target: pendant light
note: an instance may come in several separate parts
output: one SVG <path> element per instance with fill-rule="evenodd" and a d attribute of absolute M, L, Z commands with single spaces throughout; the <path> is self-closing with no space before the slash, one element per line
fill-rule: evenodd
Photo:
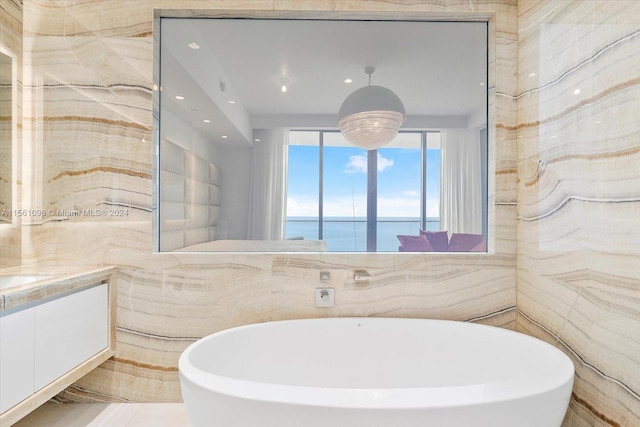
<path fill-rule="evenodd" d="M 338 113 L 338 125 L 341 132 L 348 142 L 358 147 L 370 150 L 376 149 L 389 143 L 394 139 L 406 117 L 405 109 L 401 100 L 392 90 L 379 86 L 371 86 L 371 76 L 375 71 L 375 67 L 366 67 L 365 72 L 369 77 L 369 85 L 356 90 L 345 99 Z"/>

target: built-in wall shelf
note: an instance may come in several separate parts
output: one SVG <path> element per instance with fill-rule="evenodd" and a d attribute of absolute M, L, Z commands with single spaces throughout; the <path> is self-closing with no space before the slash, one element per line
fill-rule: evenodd
<path fill-rule="evenodd" d="M 0 376 L 0 426 L 12 425 L 115 354 L 115 268 L 101 268 L 83 273 L 62 273 L 47 275 L 45 279 L 0 290 Z"/>

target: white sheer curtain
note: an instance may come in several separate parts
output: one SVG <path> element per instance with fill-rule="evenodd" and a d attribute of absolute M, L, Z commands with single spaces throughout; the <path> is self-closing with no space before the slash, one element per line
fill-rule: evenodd
<path fill-rule="evenodd" d="M 482 187 L 481 164 L 481 143 L 479 130 L 473 129 L 445 129 L 441 135 L 441 167 L 440 218 L 441 230 L 449 231 L 449 236 L 453 233 L 471 233 L 478 234 L 482 233 Z"/>
<path fill-rule="evenodd" d="M 256 240 L 278 240 L 284 238 L 286 214 L 287 174 L 289 129 L 283 128 L 256 130 L 253 136 L 260 141 L 254 142 L 252 166 L 251 190 L 249 205 L 249 214 L 247 234 L 247 239 Z"/>

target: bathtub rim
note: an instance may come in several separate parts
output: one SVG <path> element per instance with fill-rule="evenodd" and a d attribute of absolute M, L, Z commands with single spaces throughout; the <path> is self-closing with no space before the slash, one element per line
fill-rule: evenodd
<path fill-rule="evenodd" d="M 340 317 L 338 318 L 314 318 L 268 321 L 234 327 L 210 334 L 192 343 L 184 350 L 179 359 L 179 376 L 181 382 L 187 382 L 213 393 L 217 393 L 231 397 L 275 403 L 283 403 L 312 406 L 357 409 L 421 409 L 469 406 L 504 402 L 554 393 L 563 393 L 565 388 L 569 388 L 566 399 L 568 405 L 576 371 L 573 363 L 566 354 L 551 344 L 532 336 L 503 328 L 470 322 L 434 319 L 404 318 L 376 318 Z M 221 335 L 248 328 L 267 327 L 270 323 L 317 321 L 379 321 L 383 319 L 388 320 L 442 322 L 490 329 L 544 346 L 551 352 L 557 354 L 563 376 L 548 375 L 529 379 L 525 382 L 522 378 L 512 381 L 501 380 L 494 383 L 451 386 L 394 388 L 357 388 L 323 387 L 259 382 L 219 375 L 199 369 L 189 362 L 189 355 L 201 343 L 212 340 Z"/>

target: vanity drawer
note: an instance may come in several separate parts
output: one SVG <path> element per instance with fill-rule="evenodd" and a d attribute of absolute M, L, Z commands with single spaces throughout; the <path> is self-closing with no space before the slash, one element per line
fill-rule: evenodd
<path fill-rule="evenodd" d="M 40 389 L 109 346 L 109 316 L 108 291 L 107 284 L 102 284 L 45 303 L 35 307 L 35 391 Z"/>
<path fill-rule="evenodd" d="M 0 317 L 0 413 L 1 413 L 28 397 L 34 392 L 34 341 L 35 319 L 35 308 L 32 307 L 9 314 Z"/>

